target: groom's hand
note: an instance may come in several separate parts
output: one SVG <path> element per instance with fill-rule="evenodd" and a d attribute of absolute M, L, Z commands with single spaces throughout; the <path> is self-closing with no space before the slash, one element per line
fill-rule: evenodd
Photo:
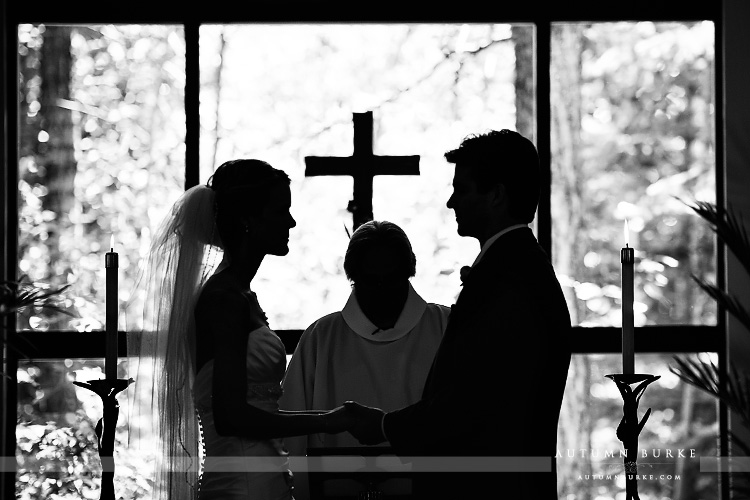
<path fill-rule="evenodd" d="M 342 405 L 323 414 L 325 425 L 325 432 L 331 434 L 340 433 L 348 430 L 356 424 L 357 420 L 350 410 L 349 410 Z"/>
<path fill-rule="evenodd" d="M 382 420 L 385 413 L 378 408 L 368 407 L 352 401 L 348 401 L 344 403 L 345 408 L 351 412 L 355 419 L 355 425 L 348 430 L 362 445 L 375 445 L 387 441 L 382 430 Z"/>

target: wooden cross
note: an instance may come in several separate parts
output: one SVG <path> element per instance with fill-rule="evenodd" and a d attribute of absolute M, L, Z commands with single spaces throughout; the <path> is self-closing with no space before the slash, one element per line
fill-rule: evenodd
<path fill-rule="evenodd" d="M 353 113 L 354 137 L 354 148 L 353 155 L 348 157 L 327 157 L 309 156 L 305 157 L 306 170 L 304 176 L 350 175 L 353 179 L 353 199 L 349 202 L 347 210 L 353 214 L 353 225 L 354 231 L 362 224 L 373 219 L 372 197 L 373 193 L 373 178 L 377 175 L 419 175 L 419 155 L 403 156 L 382 156 L 374 155 L 373 148 L 373 115 L 372 110 L 364 113 Z"/>

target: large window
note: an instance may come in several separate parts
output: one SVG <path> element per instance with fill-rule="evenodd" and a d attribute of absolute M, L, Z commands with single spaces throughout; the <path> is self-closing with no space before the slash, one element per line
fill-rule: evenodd
<path fill-rule="evenodd" d="M 634 314 L 636 326 L 681 324 L 706 325 L 716 324 L 716 304 L 692 284 L 691 273 L 713 279 L 716 273 L 716 254 L 713 233 L 683 202 L 716 201 L 715 164 L 714 26 L 712 22 L 687 23 L 624 23 L 554 24 L 552 28 L 551 74 L 552 160 L 552 250 L 556 271 L 567 279 L 573 324 L 584 326 L 620 326 L 619 287 L 620 272 L 619 249 L 625 245 L 624 222 L 628 221 L 629 245 L 635 249 L 637 259 Z"/>
<path fill-rule="evenodd" d="M 201 179 L 204 183 L 215 167 L 235 157 L 257 157 L 287 171 L 292 178 L 292 212 L 298 223 L 291 233 L 289 256 L 269 259 L 261 267 L 253 285 L 275 328 L 304 328 L 321 316 L 342 309 L 351 290 L 343 271 L 343 261 L 353 217 L 346 209 L 354 188 L 351 177 L 305 177 L 305 156 L 350 156 L 353 148 L 353 112 L 373 111 L 375 155 L 420 155 L 420 176 L 381 176 L 374 179 L 373 208 L 375 217 L 399 224 L 410 238 L 417 258 L 417 273 L 412 281 L 416 290 L 428 301 L 451 305 L 460 287 L 457 269 L 472 262 L 478 250 L 477 242 L 457 237 L 453 213 L 444 206 L 450 194 L 452 170 L 441 155 L 473 131 L 516 127 L 516 77 L 526 74 L 529 88 L 522 99 L 533 103 L 533 60 L 516 57 L 519 45 L 533 40 L 533 28 L 528 25 L 456 24 L 284 25 L 202 26 L 201 33 Z"/>
<path fill-rule="evenodd" d="M 147 253 L 151 232 L 184 188 L 185 172 L 185 38 L 182 26 L 105 25 L 75 26 L 22 25 L 18 27 L 20 141 L 18 179 L 19 197 L 18 270 L 30 280 L 56 286 L 71 283 L 60 304 L 69 315 L 52 311 L 25 310 L 17 319 L 17 329 L 30 332 L 55 331 L 54 344 L 82 345 L 79 334 L 103 330 L 105 318 L 104 256 L 112 240 L 120 256 L 120 300 L 126 301 L 133 284 L 139 259 Z M 103 378 L 102 359 L 22 359 L 18 366 L 17 442 L 19 463 L 16 488 L 18 498 L 98 498 L 101 473 L 94 429 L 102 414 L 101 399 L 71 382 Z M 131 453 L 127 445 L 127 398 L 123 395 L 117 439 L 117 482 L 129 498 L 140 498 L 150 490 L 132 471 L 142 469 L 150 458 Z M 119 376 L 126 377 L 125 366 L 120 367 Z M 22 343 L 22 352 L 31 347 Z"/>
<path fill-rule="evenodd" d="M 681 23 L 622 22 L 618 23 L 556 23 L 551 26 L 550 78 L 551 154 L 551 223 L 553 264 L 564 286 L 573 324 L 584 327 L 621 327 L 620 248 L 625 246 L 625 220 L 628 224 L 628 243 L 636 252 L 634 317 L 636 326 L 659 325 L 716 325 L 716 304 L 692 283 L 691 275 L 715 278 L 716 254 L 713 234 L 683 203 L 697 199 L 715 202 L 714 26 L 711 22 Z M 688 493 L 696 498 L 717 498 L 717 477 L 699 473 L 699 456 L 715 456 L 718 437 L 716 405 L 710 398 L 678 380 L 668 369 L 672 361 L 668 346 L 663 355 L 638 355 L 635 373 L 653 373 L 662 377 L 645 392 L 640 409 L 654 411 L 638 444 L 649 456 L 639 458 L 639 472 L 645 476 L 639 490 L 653 498 L 683 498 Z M 560 422 L 558 442 L 561 498 L 614 498 L 624 485 L 623 478 L 617 479 L 619 456 L 607 458 L 605 453 L 622 447 L 614 434 L 622 414 L 622 401 L 615 384 L 603 375 L 622 372 L 620 356 L 583 353 L 572 358 Z M 687 458 L 665 451 L 674 447 L 688 449 Z M 619 330 L 602 329 L 599 333 L 619 339 Z M 666 332 L 652 328 L 647 335 L 658 337 Z"/>
<path fill-rule="evenodd" d="M 20 144 L 18 168 L 19 218 L 18 272 L 33 281 L 54 285 L 71 284 L 63 305 L 74 317 L 52 311 L 28 311 L 18 317 L 18 329 L 91 331 L 104 329 L 104 255 L 112 240 L 120 257 L 120 297 L 124 302 L 131 291 L 139 259 L 147 253 L 151 232 L 183 190 L 185 174 L 185 44 L 182 26 L 64 26 L 22 25 L 18 27 Z"/>
<path fill-rule="evenodd" d="M 524 23 L 202 24 L 190 35 L 182 25 L 19 25 L 18 30 L 19 122 L 17 271 L 33 280 L 58 285 L 72 283 L 63 303 L 74 317 L 29 310 L 18 318 L 17 328 L 31 339 L 40 331 L 55 332 L 54 340 L 18 365 L 18 498 L 95 496 L 101 471 L 96 466 L 93 429 L 102 409 L 70 381 L 101 377 L 101 359 L 59 358 L 60 346 L 74 343 L 81 332 L 102 330 L 104 319 L 103 255 L 113 234 L 120 257 L 120 300 L 126 300 L 152 231 L 191 178 L 204 183 L 218 164 L 236 157 L 259 157 L 290 173 L 293 193 L 292 212 L 297 220 L 288 257 L 267 259 L 254 284 L 275 330 L 299 331 L 319 317 L 342 307 L 350 290 L 341 266 L 353 218 L 346 208 L 352 194 L 351 178 L 304 177 L 304 156 L 349 156 L 352 152 L 352 112 L 373 111 L 375 154 L 420 155 L 420 175 L 376 177 L 373 202 L 375 218 L 395 221 L 409 234 L 417 256 L 416 289 L 429 301 L 451 305 L 460 287 L 456 269 L 472 261 L 478 251 L 475 241 L 459 238 L 447 202 L 452 171 L 441 156 L 468 134 L 491 128 L 514 128 L 535 140 L 550 174 L 534 230 L 549 251 L 567 295 L 577 338 L 559 428 L 559 498 L 616 499 L 624 487 L 606 475 L 618 460 L 604 460 L 605 452 L 621 448 L 614 434 L 623 410 L 614 384 L 603 375 L 621 371 L 618 356 L 620 315 L 619 248 L 623 246 L 623 222 L 629 221 L 631 246 L 636 249 L 636 319 L 641 342 L 635 370 L 663 376 L 645 394 L 640 408 L 654 411 L 640 439 L 661 479 L 643 483 L 641 494 L 656 498 L 719 498 L 717 476 L 698 471 L 696 456 L 679 458 L 676 449 L 693 449 L 698 457 L 716 455 L 720 419 L 715 402 L 670 374 L 671 356 L 688 351 L 716 358 L 717 313 L 715 304 L 690 283 L 692 273 L 712 279 L 719 271 L 713 235 L 679 200 L 716 201 L 714 22 Z M 138 480 L 137 471 L 151 460 L 128 449 L 125 411 L 118 426 L 115 487 L 126 498 L 149 498 L 150 485 Z M 677 328 L 686 346 L 663 327 Z M 498 353 L 499 358 L 525 353 Z"/>

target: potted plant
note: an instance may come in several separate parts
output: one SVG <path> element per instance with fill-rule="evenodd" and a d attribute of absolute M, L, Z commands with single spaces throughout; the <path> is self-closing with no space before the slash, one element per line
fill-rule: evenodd
<path fill-rule="evenodd" d="M 750 429 L 750 376 L 746 370 L 730 362 L 725 384 L 721 384 L 720 371 L 714 361 L 702 359 L 673 357 L 676 366 L 670 366 L 670 371 L 686 382 L 713 396 L 726 405 L 728 409 L 736 414 L 745 428 Z M 692 204 L 683 202 L 709 224 L 718 237 L 736 257 L 750 277 L 750 241 L 742 219 L 731 207 L 726 210 L 719 210 L 715 204 L 707 202 L 696 202 Z M 696 275 L 692 275 L 693 280 L 720 305 L 733 316 L 750 332 L 750 314 L 741 300 L 723 290 L 716 285 Z M 743 481 L 735 480 L 732 485 L 734 492 L 750 498 L 750 473 L 745 472 Z M 730 431 L 730 441 L 746 456 L 750 456 L 750 443 L 743 441 L 734 431 Z"/>

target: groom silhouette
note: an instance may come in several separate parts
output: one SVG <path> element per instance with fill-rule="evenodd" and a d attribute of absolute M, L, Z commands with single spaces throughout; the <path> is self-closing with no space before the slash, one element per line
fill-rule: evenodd
<path fill-rule="evenodd" d="M 569 344 L 570 319 L 564 296 L 548 257 L 528 226 L 535 216 L 540 194 L 540 170 L 537 150 L 530 141 L 514 131 L 502 130 L 466 137 L 457 149 L 445 153 L 446 161 L 455 164 L 452 193 L 446 205 L 455 211 L 459 235 L 478 239 L 482 249 L 469 270 L 464 270 L 463 287 L 450 313 L 447 328 L 433 362 L 419 402 L 389 413 L 351 401 L 344 404 L 359 418 L 351 433 L 364 445 L 389 442 L 395 453 L 412 461 L 414 497 L 421 499 L 557 499 L 555 456 L 558 419 L 571 355 Z"/>

